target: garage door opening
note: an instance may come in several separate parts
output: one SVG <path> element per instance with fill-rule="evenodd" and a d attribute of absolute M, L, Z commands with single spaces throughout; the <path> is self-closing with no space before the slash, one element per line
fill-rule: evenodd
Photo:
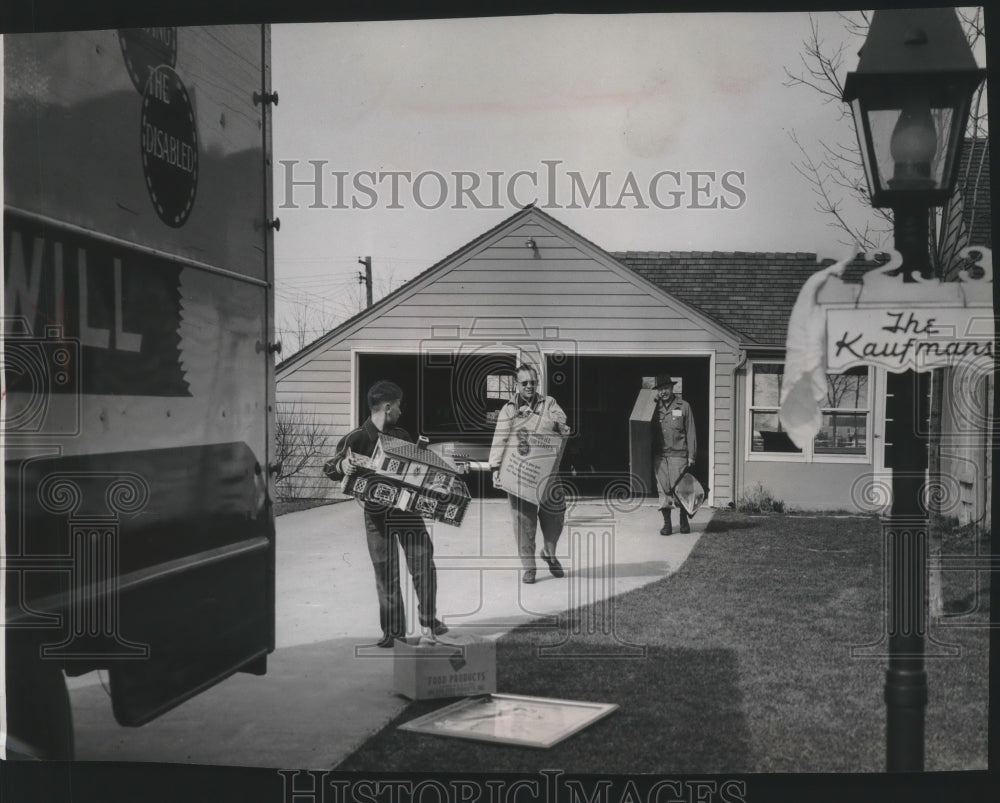
<path fill-rule="evenodd" d="M 515 357 L 509 353 L 448 354 L 443 352 L 420 354 L 359 354 L 356 393 L 357 424 L 361 424 L 368 415 L 366 396 L 368 388 L 378 379 L 390 379 L 404 390 L 403 415 L 399 424 L 415 435 L 424 435 L 432 439 L 447 436 L 492 434 L 497 412 L 512 395 L 514 388 Z"/>
<path fill-rule="evenodd" d="M 682 379 L 681 397 L 691 405 L 697 433 L 697 459 L 692 472 L 707 489 L 712 436 L 709 428 L 711 359 L 707 356 L 691 357 L 659 356 L 564 356 L 559 354 L 547 358 L 547 394 L 554 396 L 567 413 L 574 435 L 568 443 L 562 466 L 565 473 L 573 477 L 574 485 L 586 494 L 600 494 L 611 478 L 629 476 L 629 418 L 644 380 L 663 373 Z M 651 496 L 655 494 L 655 484 L 651 475 L 643 478 Z"/>
<path fill-rule="evenodd" d="M 547 356 L 544 392 L 554 397 L 565 410 L 573 432 L 562 461 L 563 473 L 573 478 L 573 485 L 583 494 L 600 496 L 611 480 L 629 477 L 629 418 L 644 380 L 665 372 L 682 379 L 682 396 L 692 407 L 698 438 L 697 460 L 693 472 L 707 490 L 712 437 L 709 426 L 710 357 L 640 356 L 570 356 L 560 353 Z M 486 496 L 498 495 L 484 478 L 497 412 L 514 392 L 515 355 L 508 353 L 478 353 L 470 354 L 359 354 L 356 389 L 356 425 L 360 425 L 368 415 L 366 391 L 378 379 L 390 379 L 400 385 L 405 393 L 401 425 L 413 435 L 427 436 L 433 447 L 446 449 L 449 456 L 472 463 L 480 470 L 470 477 L 469 487 Z M 652 475 L 644 479 L 650 495 L 656 495 Z"/>

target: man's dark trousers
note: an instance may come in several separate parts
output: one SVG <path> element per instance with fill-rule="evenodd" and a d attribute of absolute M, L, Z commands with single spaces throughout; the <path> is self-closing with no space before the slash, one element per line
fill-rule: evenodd
<path fill-rule="evenodd" d="M 403 637 L 406 632 L 406 614 L 400 582 L 400 566 L 398 544 L 402 545 L 408 569 L 417 593 L 420 625 L 430 626 L 436 617 L 436 572 L 433 562 L 433 543 L 422 519 L 418 516 L 390 511 L 366 511 L 364 515 L 368 547 L 374 570 L 379 603 L 380 626 L 384 635 Z"/>

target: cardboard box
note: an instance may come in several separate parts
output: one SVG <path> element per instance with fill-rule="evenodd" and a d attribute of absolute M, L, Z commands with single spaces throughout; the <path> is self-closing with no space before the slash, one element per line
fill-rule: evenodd
<path fill-rule="evenodd" d="M 549 483 L 557 473 L 566 441 L 566 436 L 553 433 L 536 433 L 523 428 L 510 431 L 499 473 L 498 487 L 533 504 L 538 504 L 545 496 Z"/>
<path fill-rule="evenodd" d="M 342 492 L 351 494 L 364 501 L 417 513 L 423 517 L 455 526 L 460 525 L 471 501 L 471 496 L 464 481 L 458 477 L 458 466 L 417 444 L 381 434 L 371 457 L 354 456 L 367 471 L 345 477 L 341 485 Z"/>
<path fill-rule="evenodd" d="M 390 478 L 383 477 L 369 471 L 361 471 L 344 477 L 341 486 L 341 491 L 354 496 L 364 502 L 374 503 L 388 507 L 396 507 L 404 486 L 400 483 Z"/>
<path fill-rule="evenodd" d="M 629 453 L 632 494 L 656 495 L 656 482 L 653 469 L 652 454 L 653 431 L 652 422 L 655 413 L 658 391 L 651 389 L 641 389 L 638 395 L 629 419 Z"/>
<path fill-rule="evenodd" d="M 423 492 L 447 497 L 452 491 L 456 483 L 462 482 L 458 476 L 459 470 L 456 464 L 419 445 L 383 434 L 379 438 L 369 462 L 372 469 L 381 475 L 394 478 L 404 485 Z"/>
<path fill-rule="evenodd" d="M 472 636 L 448 634 L 432 644 L 419 644 L 417 639 L 397 640 L 394 647 L 394 691 L 413 700 L 468 696 L 492 693 L 496 691 L 496 649 L 495 642 Z"/>
<path fill-rule="evenodd" d="M 450 493 L 445 496 L 425 491 L 418 492 L 408 488 L 402 490 L 398 506 L 408 511 L 415 512 L 424 517 L 455 526 L 460 526 L 471 501 L 471 497 L 464 482 L 457 480 Z"/>
<path fill-rule="evenodd" d="M 443 495 L 417 490 L 403 483 L 400 479 L 371 472 L 360 472 L 347 476 L 341 485 L 341 490 L 363 501 L 419 514 L 423 517 L 455 526 L 460 526 L 471 502 L 471 497 L 464 482 L 460 480 L 453 484 L 449 494 Z"/>

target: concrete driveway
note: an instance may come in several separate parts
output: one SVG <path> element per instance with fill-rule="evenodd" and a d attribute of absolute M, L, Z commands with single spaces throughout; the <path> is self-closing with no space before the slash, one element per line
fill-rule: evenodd
<path fill-rule="evenodd" d="M 335 765 L 404 708 L 408 701 L 392 692 L 392 651 L 372 646 L 380 635 L 373 572 L 363 536 L 360 509 L 351 501 L 280 516 L 277 521 L 277 576 L 276 645 L 265 676 L 237 675 L 139 729 L 123 728 L 116 724 L 99 672 L 70 680 L 78 760 L 170 762 L 327 770 Z M 682 565 L 710 518 L 712 510 L 699 510 L 689 535 L 658 536 L 661 519 L 653 502 L 618 510 L 603 501 L 582 501 L 571 506 L 557 554 L 567 571 L 565 579 L 552 578 L 540 560 L 536 585 L 522 585 L 506 499 L 474 500 L 460 528 L 437 524 L 433 533 L 439 577 L 438 614 L 454 631 L 496 638 L 511 628 L 530 621 L 542 627 L 557 627 L 553 614 L 615 596 L 671 574 Z M 416 601 L 408 581 L 403 582 L 411 628 L 415 627 Z"/>

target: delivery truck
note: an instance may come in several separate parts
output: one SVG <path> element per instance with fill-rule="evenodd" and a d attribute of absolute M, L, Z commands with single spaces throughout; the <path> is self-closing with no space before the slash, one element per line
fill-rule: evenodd
<path fill-rule="evenodd" d="M 196 28 L 152 28 L 22 34 L 3 36 L 3 447 L 4 529 L 0 557 L 4 629 L 0 721 L 4 758 L 71 759 L 75 753 L 67 679 L 87 674 L 107 687 L 115 719 L 123 726 L 140 726 L 237 672 L 263 673 L 274 646 L 273 364 L 273 236 L 280 223 L 272 217 L 271 116 L 278 101 L 270 86 L 268 26 L 240 25 Z"/>

